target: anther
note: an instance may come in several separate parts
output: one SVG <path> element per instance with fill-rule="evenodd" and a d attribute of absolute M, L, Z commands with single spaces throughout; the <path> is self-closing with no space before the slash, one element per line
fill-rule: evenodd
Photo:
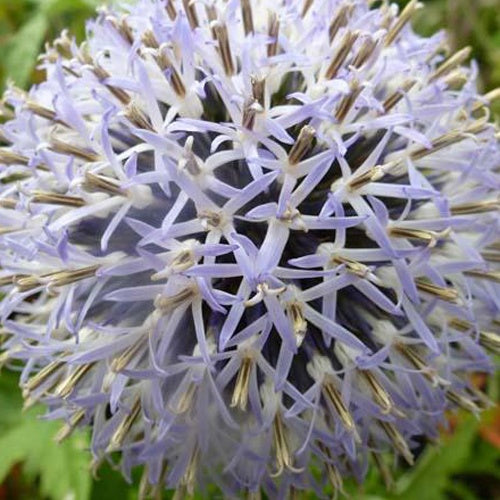
<path fill-rule="evenodd" d="M 100 157 L 95 151 L 85 148 L 79 146 L 68 142 L 63 141 L 57 138 L 55 134 L 53 134 L 50 140 L 50 144 L 49 148 L 53 151 L 57 153 L 77 157 L 87 162 L 94 162 L 99 161 Z"/>
<path fill-rule="evenodd" d="M 491 212 L 495 212 L 500 210 L 500 200 L 491 200 L 489 201 L 482 201 L 467 203 L 462 204 L 453 206 L 450 210 L 453 215 L 469 215 L 486 213 Z"/>
<path fill-rule="evenodd" d="M 387 113 L 395 107 L 412 88 L 416 85 L 417 81 L 412 79 L 406 81 L 395 91 L 386 98 L 383 104 L 384 111 Z"/>
<path fill-rule="evenodd" d="M 395 448 L 403 457 L 409 465 L 413 465 L 414 461 L 413 455 L 407 443 L 403 437 L 394 424 L 386 421 L 379 420 L 378 422 L 381 427 Z"/>
<path fill-rule="evenodd" d="M 297 139 L 293 145 L 289 153 L 289 164 L 294 165 L 298 164 L 312 147 L 315 135 L 315 131 L 313 127 L 306 125 L 300 131 Z"/>
<path fill-rule="evenodd" d="M 34 203 L 49 204 L 66 206 L 73 207 L 81 207 L 85 205 L 85 201 L 83 198 L 55 193 L 46 192 L 38 191 L 33 191 L 31 194 L 31 202 Z"/>
<path fill-rule="evenodd" d="M 324 398 L 331 404 L 345 429 L 349 432 L 357 435 L 356 425 L 352 416 L 342 399 L 341 394 L 335 386 L 332 380 L 327 379 L 323 383 L 322 390 Z"/>
<path fill-rule="evenodd" d="M 173 0 L 167 0 L 166 5 L 167 15 L 168 13 L 169 18 L 173 21 L 175 20 L 177 16 L 177 12 L 175 7 L 174 4 Z"/>
<path fill-rule="evenodd" d="M 278 52 L 278 39 L 280 26 L 280 22 L 276 13 L 270 11 L 268 21 L 268 35 L 271 40 L 267 47 L 267 57 L 274 57 Z"/>
<path fill-rule="evenodd" d="M 337 51 L 325 72 L 325 78 L 330 80 L 336 77 L 338 72 L 346 60 L 355 42 L 358 38 L 359 34 L 357 32 L 353 33 L 354 32 L 347 31 L 344 36 Z"/>
<path fill-rule="evenodd" d="M 250 33 L 254 33 L 253 12 L 252 14 L 251 0 L 241 0 L 241 7 L 243 24 L 245 35 L 247 35 Z"/>
<path fill-rule="evenodd" d="M 93 367 L 94 363 L 88 363 L 77 366 L 55 389 L 54 392 L 54 396 L 64 399 L 68 398 L 72 393 L 77 385 L 85 376 L 90 370 Z"/>
<path fill-rule="evenodd" d="M 299 302 L 295 301 L 288 304 L 286 308 L 287 314 L 290 319 L 292 324 L 292 328 L 295 336 L 297 347 L 301 346 L 305 337 L 307 330 L 308 324 L 303 313 L 303 307 Z"/>
<path fill-rule="evenodd" d="M 195 295 L 195 291 L 193 287 L 187 287 L 176 294 L 168 296 L 162 295 L 157 296 L 154 302 L 155 307 L 164 313 L 164 314 L 169 313 L 187 302 L 191 302 Z"/>
<path fill-rule="evenodd" d="M 448 74 L 449 73 L 468 59 L 472 51 L 471 47 L 466 47 L 453 55 L 438 67 L 434 73 L 430 76 L 429 81 L 432 82 Z"/>
<path fill-rule="evenodd" d="M 343 4 L 339 9 L 335 16 L 332 20 L 329 27 L 329 40 L 331 44 L 339 31 L 339 30 L 347 25 L 349 18 L 352 13 L 354 9 L 354 4 Z"/>
<path fill-rule="evenodd" d="M 56 443 L 60 443 L 69 437 L 84 418 L 86 413 L 86 409 L 80 409 L 72 414 L 68 422 L 64 424 L 64 425 L 57 433 L 54 438 Z"/>
<path fill-rule="evenodd" d="M 125 439 L 131 430 L 132 427 L 140 412 L 141 408 L 140 397 L 137 397 L 131 408 L 129 413 L 124 417 L 116 429 L 110 440 L 106 451 L 110 452 L 119 449 L 122 445 Z"/>
<path fill-rule="evenodd" d="M 246 356 L 242 358 L 240 367 L 238 373 L 233 392 L 230 406 L 233 408 L 239 407 L 243 412 L 246 410 L 248 401 L 250 378 L 254 364 L 253 357 L 249 356 Z"/>
<path fill-rule="evenodd" d="M 389 30 L 386 35 L 385 40 L 385 45 L 388 46 L 392 44 L 397 38 L 405 26 L 409 21 L 416 11 L 424 5 L 417 0 L 411 0 L 409 4 L 404 8 L 399 17 L 393 26 Z"/>
<path fill-rule="evenodd" d="M 125 192 L 121 189 L 117 181 L 117 180 L 98 174 L 87 171 L 85 173 L 85 177 L 84 188 L 94 191 L 100 191 L 105 192 L 112 195 L 124 196 Z"/>
<path fill-rule="evenodd" d="M 276 471 L 270 474 L 271 477 L 279 477 L 286 470 L 292 473 L 299 473 L 303 471 L 293 466 L 293 457 L 290 450 L 286 434 L 286 430 L 279 412 L 278 411 L 273 421 L 273 444 L 276 456 Z"/>
<path fill-rule="evenodd" d="M 182 0 L 183 7 L 190 26 L 192 30 L 196 29 L 199 25 L 198 17 L 197 15 L 195 1 L 193 0 Z"/>
<path fill-rule="evenodd" d="M 347 95 L 342 98 L 335 114 L 335 118 L 339 124 L 343 122 L 354 105 L 357 99 L 363 90 L 363 86 L 355 79 L 351 84 L 351 90 Z"/>
<path fill-rule="evenodd" d="M 259 78 L 255 76 L 251 76 L 252 95 L 254 100 L 259 103 L 262 108 L 264 108 L 265 102 L 264 103 L 265 93 L 265 78 Z"/>
<path fill-rule="evenodd" d="M 387 414 L 391 413 L 393 408 L 393 404 L 392 399 L 389 394 L 382 385 L 377 378 L 371 371 L 367 370 L 359 370 L 360 375 L 362 376 L 370 390 L 372 394 L 374 401 L 381 409 L 382 413 Z"/>

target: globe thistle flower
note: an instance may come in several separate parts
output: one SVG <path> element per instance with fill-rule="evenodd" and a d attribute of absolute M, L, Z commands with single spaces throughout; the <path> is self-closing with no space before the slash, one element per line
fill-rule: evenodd
<path fill-rule="evenodd" d="M 489 402 L 470 382 L 470 373 L 493 370 L 486 350 L 500 351 L 499 132 L 489 119 L 489 103 L 500 93 L 477 94 L 477 65 L 467 64 L 468 48 L 449 56 L 443 34 L 424 39 L 413 32 L 409 21 L 421 4 L 413 0 L 401 12 L 393 5 L 362 0 L 231 1 L 141 0 L 113 11 L 104 9 L 88 25 L 86 42 L 78 46 L 65 32 L 40 59 L 47 78 L 26 93 L 11 86 L 2 102 L 5 121 L 1 128 L 0 249 L 4 364 L 22 368 L 20 383 L 27 403 L 44 402 L 50 418 L 63 420 L 59 440 L 81 426 L 91 428 L 94 461 L 118 460 L 126 477 L 136 465 L 144 467 L 141 495 L 174 487 L 180 498 L 213 482 L 230 498 L 243 493 L 256 498 L 262 489 L 273 499 L 307 488 L 322 494 L 328 480 L 338 492 L 344 476 L 362 479 L 370 463 L 379 466 L 389 482 L 389 469 L 381 455 L 388 451 L 412 464 L 418 439 L 434 439 L 448 409 L 463 408 L 477 414 Z M 312 465 L 324 473 L 312 476 Z"/>

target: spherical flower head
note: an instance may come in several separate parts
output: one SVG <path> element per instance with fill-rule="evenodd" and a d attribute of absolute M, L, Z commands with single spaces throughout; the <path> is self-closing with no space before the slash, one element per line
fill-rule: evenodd
<path fill-rule="evenodd" d="M 443 34 L 424 39 L 413 32 L 409 21 L 421 4 L 412 0 L 402 12 L 385 2 L 375 9 L 365 0 L 302 0 L 283 2 L 264 0 L 140 0 L 112 11 L 103 9 L 87 27 L 87 41 L 79 45 L 65 33 L 40 58 L 47 79 L 25 92 L 11 87 L 4 97 L 0 157 L 0 284 L 2 288 L 3 364 L 22 368 L 20 383 L 27 403 L 44 402 L 49 417 L 64 420 L 58 440 L 82 425 L 92 428 L 91 450 L 96 464 L 118 457 L 126 477 L 134 467 L 144 467 L 141 495 L 174 487 L 181 497 L 214 482 L 229 497 L 264 490 L 270 498 L 285 497 L 290 491 L 314 489 L 321 496 L 328 481 L 339 491 L 345 476 L 363 477 L 370 463 L 387 469 L 381 455 L 389 451 L 412 464 L 416 438 L 434 438 L 447 410 L 459 407 L 476 413 L 489 403 L 470 381 L 472 372 L 492 370 L 487 350 L 500 351 L 499 132 L 489 120 L 489 104 L 499 92 L 480 96 L 476 89 L 477 66 L 467 63 L 468 49 L 449 55 Z M 313 465 L 324 473 L 312 476 Z"/>

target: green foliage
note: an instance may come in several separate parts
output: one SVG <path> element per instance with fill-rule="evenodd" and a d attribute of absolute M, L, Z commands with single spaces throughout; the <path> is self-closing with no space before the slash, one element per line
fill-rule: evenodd
<path fill-rule="evenodd" d="M 25 478 L 30 481 L 39 480 L 40 497 L 56 500 L 86 500 L 90 498 L 92 483 L 89 468 L 89 454 L 84 451 L 88 446 L 88 439 L 85 434 L 77 433 L 58 446 L 54 441 L 54 436 L 61 424 L 56 422 L 40 421 L 41 409 L 36 408 L 21 414 L 19 395 L 19 389 L 15 386 L 13 377 L 2 375 L 0 379 L 0 402 L 1 406 L 0 419 L 0 482 L 1 484 L 15 464 L 22 463 Z"/>
<path fill-rule="evenodd" d="M 93 0 L 0 0 L 0 45 L 3 55 L 0 61 L 0 91 L 9 79 L 13 80 L 19 87 L 26 87 L 30 81 L 36 80 L 35 69 L 37 57 L 42 50 L 45 41 L 55 38 L 63 29 L 67 28 L 80 39 L 84 36 L 84 21 L 92 15 L 98 5 L 102 5 L 105 1 Z"/>

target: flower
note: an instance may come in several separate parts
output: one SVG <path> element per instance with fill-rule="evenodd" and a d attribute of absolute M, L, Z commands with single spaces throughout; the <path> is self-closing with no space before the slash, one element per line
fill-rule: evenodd
<path fill-rule="evenodd" d="M 489 120 L 489 104 L 500 92 L 478 95 L 475 64 L 467 65 L 468 49 L 447 57 L 443 34 L 424 39 L 413 32 L 408 22 L 421 4 L 413 0 L 400 12 L 385 2 L 375 8 L 366 0 L 309 0 L 277 3 L 266 0 L 139 0 L 115 11 L 103 9 L 87 28 L 87 41 L 79 45 L 64 32 L 40 59 L 47 78 L 26 92 L 10 87 L 1 106 L 6 119 L 1 128 L 0 250 L 3 338 L 2 363 L 22 369 L 20 383 L 27 403 L 44 402 L 49 418 L 64 420 L 59 441 L 81 426 L 91 427 L 94 464 L 118 457 L 125 477 L 137 466 L 145 466 L 140 494 L 175 487 L 180 497 L 213 482 L 229 497 L 245 492 L 256 498 L 262 488 L 273 499 L 294 490 L 313 489 L 320 495 L 326 483 L 310 472 L 314 463 L 337 491 L 348 474 L 362 479 L 370 462 L 390 473 L 382 455 L 388 450 L 412 463 L 418 438 L 434 439 L 448 409 L 463 408 L 477 414 L 489 402 L 470 382 L 469 374 L 493 370 L 486 350 L 500 351 L 499 131 Z"/>

